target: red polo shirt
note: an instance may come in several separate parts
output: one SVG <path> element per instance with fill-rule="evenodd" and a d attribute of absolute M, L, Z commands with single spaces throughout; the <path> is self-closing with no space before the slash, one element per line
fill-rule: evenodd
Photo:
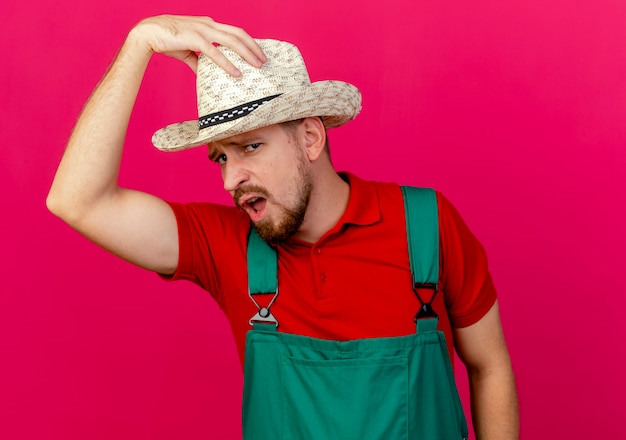
<path fill-rule="evenodd" d="M 414 317 L 420 305 L 412 289 L 402 194 L 398 184 L 363 181 L 352 174 L 341 174 L 350 183 L 350 197 L 346 211 L 338 223 L 314 244 L 292 238 L 277 247 L 279 295 L 271 310 L 279 322 L 279 331 L 325 339 L 340 340 L 408 335 L 415 332 Z M 248 296 L 246 246 L 250 223 L 246 214 L 233 207 L 204 203 L 181 204 L 171 203 L 178 222 L 180 249 L 178 270 L 170 279 L 186 279 L 198 284 L 214 297 L 229 320 L 242 362 L 244 357 L 246 331 L 250 330 L 249 319 L 259 311 Z M 439 328 L 445 332 L 451 357 L 453 344 L 451 327 L 466 327 L 480 320 L 496 301 L 496 294 L 488 269 L 484 250 L 449 201 L 438 192 L 440 235 L 440 273 L 439 290 L 434 303 L 435 310 L 440 316 Z M 426 301 L 432 292 L 424 290 Z"/>

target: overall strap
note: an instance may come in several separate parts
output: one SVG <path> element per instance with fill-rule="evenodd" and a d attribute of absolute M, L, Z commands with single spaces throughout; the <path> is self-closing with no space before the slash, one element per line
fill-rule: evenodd
<path fill-rule="evenodd" d="M 432 307 L 432 303 L 438 290 L 439 270 L 439 233 L 438 210 L 436 194 L 433 189 L 401 186 L 404 201 L 410 262 L 413 281 L 413 288 L 422 306 L 414 319 L 419 326 L 418 320 L 438 317 Z M 416 289 L 425 289 L 430 289 L 434 291 L 429 301 L 424 301 Z M 433 325 L 424 323 L 423 327 Z"/>
<path fill-rule="evenodd" d="M 252 226 L 248 237 L 247 256 L 248 288 L 250 297 L 259 310 L 257 314 L 250 319 L 250 324 L 256 327 L 255 324 L 275 324 L 274 328 L 278 326 L 278 322 L 274 316 L 270 313 L 270 308 L 278 296 L 277 275 L 277 257 L 276 250 L 266 243 L 258 234 L 255 228 Z M 273 294 L 273 298 L 266 307 L 261 307 L 255 299 L 254 295 Z"/>

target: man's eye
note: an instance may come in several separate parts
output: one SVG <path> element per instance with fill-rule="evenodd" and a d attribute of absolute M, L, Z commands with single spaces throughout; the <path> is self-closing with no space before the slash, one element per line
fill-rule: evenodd
<path fill-rule="evenodd" d="M 259 143 L 255 143 L 253 144 L 247 145 L 244 147 L 244 151 L 247 152 L 251 152 L 257 149 L 260 145 Z"/>

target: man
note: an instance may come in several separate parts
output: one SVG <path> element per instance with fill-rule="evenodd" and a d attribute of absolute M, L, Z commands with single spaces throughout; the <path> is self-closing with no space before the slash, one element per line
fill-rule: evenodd
<path fill-rule="evenodd" d="M 291 434 L 291 438 L 403 438 L 427 423 L 414 408 L 416 398 L 425 412 L 436 394 L 451 394 L 443 404 L 458 411 L 456 393 L 415 391 L 404 398 L 404 354 L 363 356 L 353 362 L 347 346 L 368 347 L 372 344 L 410 340 L 411 350 L 423 343 L 409 337 L 416 330 L 412 319 L 420 305 L 412 290 L 402 193 L 397 185 L 365 182 L 350 174 L 337 174 L 330 161 L 325 131 L 354 119 L 360 108 L 360 95 L 353 86 L 333 80 L 310 84 L 297 48 L 282 42 L 254 40 L 243 30 L 202 17 L 161 16 L 144 20 L 132 29 L 112 65 L 88 101 L 70 139 L 47 200 L 50 210 L 96 243 L 132 263 L 170 278 L 192 280 L 208 290 L 228 316 L 246 372 L 244 437 L 259 439 Z M 478 439 L 517 439 L 518 425 L 514 379 L 484 252 L 448 201 L 437 192 L 441 263 L 432 303 L 450 350 L 454 347 L 469 371 L 473 420 Z M 169 126 L 157 132 L 152 141 L 162 150 L 175 150 L 208 144 L 209 157 L 221 167 L 225 187 L 238 207 L 167 203 L 151 195 L 119 187 L 117 181 L 127 125 L 145 69 L 153 52 L 168 55 L 187 63 L 198 74 L 199 120 Z M 258 234 L 277 257 L 278 288 L 265 302 L 250 291 L 244 272 L 247 266 L 250 281 L 257 267 L 246 258 L 255 253 L 248 249 L 248 236 Z M 432 423 L 433 438 L 460 438 L 465 434 L 457 413 Z M 276 365 L 280 370 L 269 379 L 256 363 L 269 339 L 280 339 Z M 277 399 L 277 405 L 264 405 L 256 396 L 273 390 L 256 390 L 257 383 L 270 380 L 293 383 Z M 283 351 L 316 349 L 329 344 L 342 352 L 328 363 Z M 326 380 L 341 376 L 353 386 L 358 375 L 363 394 L 355 400 Z M 295 417 L 290 411 L 302 412 L 291 427 L 275 427 Z M 381 418 L 388 401 L 393 406 L 386 421 Z M 328 395 L 317 396 L 317 386 L 328 387 Z M 270 324 L 277 332 L 264 331 L 258 324 Z M 355 417 L 356 423 L 342 423 L 348 413 Z M 381 382 L 383 375 L 392 383 Z"/>

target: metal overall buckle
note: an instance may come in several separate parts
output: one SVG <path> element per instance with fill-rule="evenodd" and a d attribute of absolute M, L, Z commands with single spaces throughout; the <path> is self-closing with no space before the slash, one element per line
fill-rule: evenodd
<path fill-rule="evenodd" d="M 433 283 L 415 283 L 413 290 L 421 304 L 421 306 L 414 318 L 415 322 L 422 319 L 438 318 L 438 314 L 434 310 L 432 307 L 432 304 L 436 295 L 438 291 L 438 285 Z M 426 289 L 430 289 L 434 291 L 430 299 L 430 301 L 426 302 L 423 301 L 417 289 L 419 288 Z"/>
<path fill-rule="evenodd" d="M 277 320 L 273 315 L 270 310 L 278 295 L 278 286 L 269 304 L 265 307 L 260 306 L 256 300 L 254 299 L 254 295 L 249 291 L 250 300 L 251 299 L 258 309 L 258 312 L 249 320 L 249 324 L 252 325 L 255 323 L 274 324 L 277 328 L 279 324 Z"/>

